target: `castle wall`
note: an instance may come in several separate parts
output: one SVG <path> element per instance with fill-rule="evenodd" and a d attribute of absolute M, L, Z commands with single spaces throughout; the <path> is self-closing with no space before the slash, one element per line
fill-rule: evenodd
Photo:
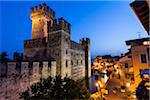
<path fill-rule="evenodd" d="M 75 80 L 79 80 L 84 79 L 85 75 L 85 61 L 84 54 L 85 56 L 84 51 L 85 50 L 80 50 L 70 49 L 71 53 L 71 78 Z"/>
<path fill-rule="evenodd" d="M 54 32 L 50 32 L 48 36 L 47 49 L 47 55 L 50 56 L 56 60 L 56 67 L 57 65 L 56 71 L 57 75 L 60 75 L 61 73 L 61 31 L 58 31 Z"/>
<path fill-rule="evenodd" d="M 29 74 L 29 70 L 28 65 L 29 67 L 29 62 L 21 62 L 21 75 L 28 75 Z"/>
<path fill-rule="evenodd" d="M 57 71 L 56 66 L 57 65 L 55 61 L 53 61 L 51 62 L 51 66 L 50 73 L 51 77 L 55 77 L 56 75 L 56 69 Z"/>
<path fill-rule="evenodd" d="M 0 78 L 0 100 L 19 100 L 19 93 L 23 92 L 23 91 L 27 90 L 28 87 L 35 83 L 40 81 L 40 78 L 47 78 L 49 76 L 55 77 L 56 73 L 56 62 L 54 61 L 49 62 L 51 63 L 49 66 L 48 62 L 49 63 L 48 61 L 43 61 L 42 63 L 42 67 L 41 67 L 40 63 L 42 62 L 34 62 L 30 63 L 26 61 L 25 62 L 7 62 L 7 66 L 5 65 L 2 66 L 6 68 L 7 74 L 5 76 L 1 77 Z M 40 73 L 40 68 L 42 68 L 41 70 L 42 73 Z M 19 64 L 20 63 L 20 66 L 16 66 Z M 18 70 L 19 68 L 17 67 L 20 67 L 20 70 Z"/>
<path fill-rule="evenodd" d="M 14 62 L 8 62 L 7 65 L 7 76 L 9 76 L 13 75 L 18 74 L 17 70 L 16 69 L 16 63 Z"/>
<path fill-rule="evenodd" d="M 61 75 L 63 79 L 66 76 L 71 78 L 75 80 L 83 79 L 85 76 L 90 77 L 91 75 L 90 58 L 90 51 L 89 46 L 90 44 L 88 40 L 82 41 L 84 42 L 83 46 L 82 44 L 79 44 L 71 40 L 70 39 L 70 34 L 66 32 L 63 30 L 56 30 L 58 31 L 53 31 L 49 33 L 48 42 L 48 52 L 49 56 L 51 56 L 56 59 L 57 67 L 57 75 Z M 86 46 L 86 50 L 85 48 Z M 85 61 L 86 60 L 88 61 Z"/>
<path fill-rule="evenodd" d="M 70 40 L 70 34 L 69 34 L 66 32 L 62 30 L 56 30 L 58 31 L 54 31 L 49 33 L 48 42 L 48 51 L 47 49 L 49 56 L 51 56 L 56 59 L 57 67 L 57 75 L 61 75 L 63 79 L 66 76 L 72 78 L 76 80 L 81 79 L 83 79 L 85 75 L 85 57 L 84 59 L 85 55 L 84 50 L 81 45 L 77 43 Z M 72 62 L 74 62 L 74 65 L 71 65 Z M 78 62 L 79 64 L 76 63 Z M 82 65 L 81 63 L 82 61 Z M 81 76 L 82 74 L 82 78 Z"/>
<path fill-rule="evenodd" d="M 0 77 L 3 76 L 5 76 L 6 72 L 6 64 L 0 64 Z"/>
<path fill-rule="evenodd" d="M 46 48 L 44 47 L 40 48 L 26 48 L 24 51 L 24 59 L 26 60 L 27 59 L 28 61 L 28 58 L 43 57 L 44 54 L 45 56 L 45 52 Z"/>
<path fill-rule="evenodd" d="M 62 33 L 61 39 L 62 43 L 61 41 L 61 75 L 63 78 L 66 77 L 66 76 L 71 78 L 71 58 L 70 54 L 71 56 L 70 49 L 70 34 L 64 31 L 62 31 L 61 35 Z"/>
<path fill-rule="evenodd" d="M 36 56 L 43 57 L 41 56 L 46 55 L 46 44 L 47 46 L 46 42 L 47 38 L 40 38 L 36 39 L 28 40 L 24 41 L 24 59 L 32 58 Z"/>
<path fill-rule="evenodd" d="M 69 50 L 70 46 L 68 42 L 71 40 L 67 39 L 68 38 L 70 37 L 64 34 L 69 34 L 63 31 L 64 30 L 60 30 L 58 31 L 51 32 L 49 33 L 48 42 L 48 47 L 46 48 L 48 48 L 47 52 L 48 50 L 48 55 L 56 59 L 57 69 L 56 68 L 57 72 L 57 75 L 61 75 L 63 79 L 66 76 L 70 77 L 71 75 L 70 71 L 71 72 L 70 68 L 71 70 L 70 61 Z M 65 53 L 68 52 L 67 54 Z"/>
<path fill-rule="evenodd" d="M 39 62 L 33 62 L 33 68 L 32 81 L 35 83 L 39 81 L 40 80 L 40 76 L 39 71 L 40 73 L 39 68 Z"/>
<path fill-rule="evenodd" d="M 42 74 L 42 78 L 45 79 L 50 75 L 48 64 L 48 62 L 46 61 L 43 62 Z"/>

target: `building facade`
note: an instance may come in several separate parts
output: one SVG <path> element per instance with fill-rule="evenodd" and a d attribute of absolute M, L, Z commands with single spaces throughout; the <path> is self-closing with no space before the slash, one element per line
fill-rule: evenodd
<path fill-rule="evenodd" d="M 142 24 L 145 29 L 150 36 L 150 26 L 149 22 L 150 18 L 149 16 L 150 2 L 149 0 L 136 0 L 130 4 L 131 7 L 134 12 Z"/>
<path fill-rule="evenodd" d="M 56 19 L 55 14 L 55 13 L 50 7 L 45 4 L 42 4 L 31 8 L 30 17 L 32 21 L 32 39 L 30 40 L 26 40 L 24 43 L 24 59 L 27 60 L 35 58 L 38 58 L 38 60 L 42 59 L 44 57 L 50 57 L 56 60 L 56 71 L 57 75 L 61 75 L 63 77 L 67 76 L 75 80 L 83 79 L 83 78 L 87 77 L 87 78 L 91 76 L 91 72 L 90 55 L 90 42 L 89 38 L 84 39 L 84 38 L 80 40 L 80 44 L 75 42 L 70 39 L 71 31 L 71 27 L 70 23 L 69 23 L 61 17 L 61 18 Z"/>
<path fill-rule="evenodd" d="M 97 56 L 94 60 L 93 65 L 95 68 L 96 69 L 100 69 L 104 67 L 105 65 L 105 67 L 109 67 L 112 66 L 112 67 L 118 62 L 119 58 L 119 56 L 116 56 L 106 55 L 104 56 Z"/>
<path fill-rule="evenodd" d="M 132 40 L 126 41 L 126 43 L 128 46 L 132 46 L 130 47 L 131 49 L 131 53 L 133 65 L 134 77 L 134 83 L 136 83 L 132 86 L 131 87 L 132 90 L 135 90 L 139 83 L 140 83 L 141 79 L 140 75 L 141 71 L 146 69 L 150 69 L 150 55 L 149 57 L 150 53 L 150 38 L 148 37 L 146 38 L 144 38 Z"/>
<path fill-rule="evenodd" d="M 127 83 L 132 84 L 134 84 L 134 75 L 133 64 L 132 57 L 130 49 L 129 52 L 128 52 L 121 56 L 118 62 L 117 63 L 117 64 L 119 67 L 121 78 L 122 81 L 121 82 L 122 85 L 125 86 L 126 86 Z"/>

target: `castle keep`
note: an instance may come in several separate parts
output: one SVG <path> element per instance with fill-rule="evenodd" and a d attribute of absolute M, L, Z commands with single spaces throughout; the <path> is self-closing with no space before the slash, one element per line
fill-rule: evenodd
<path fill-rule="evenodd" d="M 80 40 L 80 44 L 75 42 L 70 39 L 71 32 L 71 28 L 69 23 L 61 17 L 62 18 L 56 19 L 55 14 L 55 13 L 50 7 L 45 4 L 42 4 L 31 8 L 30 16 L 32 23 L 32 39 L 30 40 L 25 40 L 24 43 L 24 53 L 23 60 L 18 60 L 10 61 L 5 64 L 0 64 L 0 99 L 19 100 L 19 93 L 26 90 L 29 86 L 35 83 L 40 81 L 40 79 L 44 79 L 48 77 L 49 76 L 54 77 L 57 75 L 61 75 L 63 79 L 66 76 L 71 78 L 75 80 L 81 80 L 85 78 L 89 78 L 91 75 L 90 53 L 90 42 L 89 38 L 84 38 Z"/>
<path fill-rule="evenodd" d="M 45 4 L 42 4 L 31 8 L 30 17 L 32 21 L 32 39 L 30 40 L 25 40 L 24 43 L 24 59 L 26 60 L 33 61 L 31 60 L 42 61 L 42 59 L 44 59 L 48 61 L 52 59 L 56 60 L 56 74 L 61 76 L 64 77 L 66 76 L 71 78 L 75 80 L 83 79 L 83 78 L 87 77 L 87 78 L 91 76 L 90 56 L 90 41 L 88 38 L 84 38 L 80 40 L 80 44 L 75 42 L 70 39 L 71 31 L 71 25 L 63 18 L 56 19 L 55 14 L 55 13 L 50 7 Z"/>

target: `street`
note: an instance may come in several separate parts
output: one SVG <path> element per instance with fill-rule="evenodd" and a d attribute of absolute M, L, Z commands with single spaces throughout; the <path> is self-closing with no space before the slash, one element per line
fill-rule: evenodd
<path fill-rule="evenodd" d="M 126 93 L 122 93 L 120 89 L 121 85 L 120 83 L 121 83 L 119 79 L 117 77 L 113 77 L 112 79 L 108 81 L 108 83 L 106 87 L 107 88 L 109 92 L 107 96 L 106 94 L 106 99 L 109 100 L 127 100 L 128 99 Z M 117 88 L 115 91 L 114 88 Z"/>

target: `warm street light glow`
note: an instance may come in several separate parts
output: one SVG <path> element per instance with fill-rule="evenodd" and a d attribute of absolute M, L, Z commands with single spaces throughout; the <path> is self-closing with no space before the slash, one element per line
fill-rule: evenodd
<path fill-rule="evenodd" d="M 95 84 L 97 88 L 99 93 L 100 93 L 101 98 L 102 100 L 103 96 L 102 89 L 103 85 L 101 81 L 97 81 Z"/>
<path fill-rule="evenodd" d="M 133 98 L 136 99 L 136 95 L 133 95 Z"/>
<path fill-rule="evenodd" d="M 145 41 L 144 40 L 143 45 L 150 45 L 150 41 Z"/>
<path fill-rule="evenodd" d="M 98 81 L 95 83 L 96 87 L 101 87 L 102 89 L 103 85 L 101 82 L 101 81 Z"/>
<path fill-rule="evenodd" d="M 130 83 L 126 83 L 126 86 L 129 87 L 130 87 Z"/>
<path fill-rule="evenodd" d="M 99 83 L 94 84 L 96 85 L 96 87 L 100 86 L 97 84 Z"/>
<path fill-rule="evenodd" d="M 102 84 L 100 83 L 102 82 L 98 81 L 99 84 Z"/>
<path fill-rule="evenodd" d="M 103 86 L 101 83 L 100 85 L 101 89 Z"/>
<path fill-rule="evenodd" d="M 115 63 L 114 68 L 117 68 L 118 66 L 118 64 L 116 64 Z"/>

